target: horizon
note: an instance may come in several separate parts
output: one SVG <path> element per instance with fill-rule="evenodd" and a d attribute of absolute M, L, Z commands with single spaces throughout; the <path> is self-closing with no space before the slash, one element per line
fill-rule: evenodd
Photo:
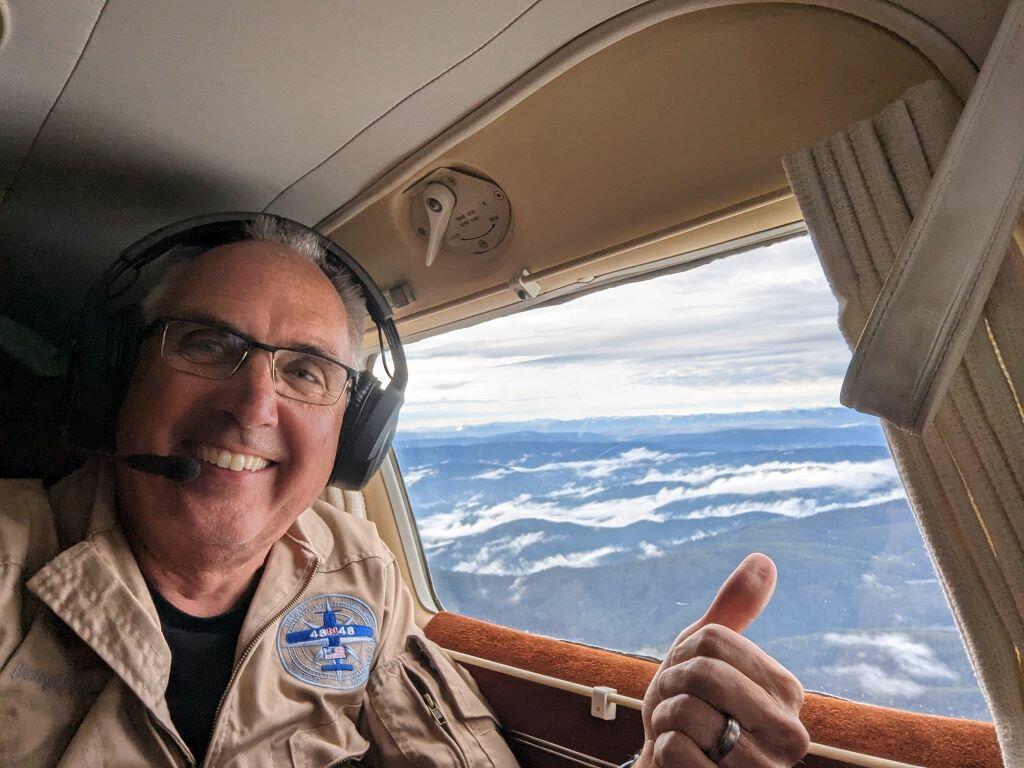
<path fill-rule="evenodd" d="M 502 419 L 490 421 L 461 424 L 451 427 L 417 426 L 400 428 L 398 434 L 420 434 L 432 432 L 443 433 L 456 433 L 468 430 L 551 422 L 558 424 L 575 424 L 581 422 L 601 422 L 648 419 L 698 419 L 702 417 L 748 417 L 760 415 L 809 414 L 833 411 L 847 415 L 856 420 L 849 424 L 837 426 L 860 426 L 878 423 L 877 418 L 840 405 L 824 405 L 816 407 L 804 408 L 793 407 L 773 409 L 711 411 L 687 413 L 644 413 L 568 418 L 544 417 L 533 417 L 521 419 Z M 795 425 L 791 428 L 796 428 L 804 425 Z"/>

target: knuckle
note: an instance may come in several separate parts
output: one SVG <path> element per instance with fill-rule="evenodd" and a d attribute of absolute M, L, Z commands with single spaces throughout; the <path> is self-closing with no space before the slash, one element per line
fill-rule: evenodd
<path fill-rule="evenodd" d="M 653 730 L 657 734 L 671 731 L 688 730 L 688 725 L 693 721 L 695 710 L 695 699 L 687 694 L 679 694 L 663 701 L 655 710 L 652 715 L 651 722 Z"/>
<path fill-rule="evenodd" d="M 804 688 L 797 678 L 785 670 L 783 672 L 775 675 L 770 687 L 776 699 L 798 714 L 802 708 L 805 698 Z"/>
<path fill-rule="evenodd" d="M 672 690 L 679 686 L 682 675 L 680 667 L 673 667 L 666 670 L 660 671 L 657 675 L 651 686 L 654 690 L 656 695 L 652 698 L 652 702 L 659 705 L 663 701 L 671 694 Z M 644 701 L 650 696 L 650 691 Z"/>
<path fill-rule="evenodd" d="M 673 667 L 659 676 L 657 688 L 659 699 L 663 702 L 673 696 L 686 691 L 690 689 L 692 676 L 690 669 L 690 662 L 687 661 Z"/>
<path fill-rule="evenodd" d="M 810 737 L 805 727 L 797 720 L 791 736 L 787 756 L 795 762 L 803 758 L 808 752 L 810 745 Z"/>
<path fill-rule="evenodd" d="M 729 630 L 720 625 L 712 624 L 701 629 L 695 637 L 694 656 L 701 656 L 716 657 L 721 655 L 723 647 L 729 643 Z"/>
<path fill-rule="evenodd" d="M 810 745 L 810 738 L 806 729 L 797 717 L 793 716 L 785 718 L 778 726 L 777 733 L 776 748 L 781 757 L 793 764 L 806 755 Z"/>
<path fill-rule="evenodd" d="M 684 642 L 678 644 L 671 649 L 667 662 L 668 666 L 675 666 L 687 660 L 692 654 L 688 642 Z"/>
<path fill-rule="evenodd" d="M 695 657 L 682 662 L 659 676 L 657 687 L 657 692 L 662 700 L 678 695 L 688 693 L 699 693 L 706 690 L 711 682 L 718 674 L 718 661 L 708 657 Z"/>
<path fill-rule="evenodd" d="M 670 766 L 678 763 L 678 756 L 683 748 L 682 742 L 685 737 L 674 731 L 670 731 L 660 735 L 655 742 L 653 752 L 656 765 L 661 766 Z"/>
<path fill-rule="evenodd" d="M 804 693 L 804 687 L 797 678 L 790 676 L 790 694 L 793 698 L 794 706 L 795 704 L 798 712 L 804 708 L 804 702 L 807 697 Z"/>
<path fill-rule="evenodd" d="M 705 656 L 699 656 L 688 661 L 684 666 L 693 685 L 702 686 L 708 681 L 716 676 L 717 672 L 717 663 L 713 658 Z"/>

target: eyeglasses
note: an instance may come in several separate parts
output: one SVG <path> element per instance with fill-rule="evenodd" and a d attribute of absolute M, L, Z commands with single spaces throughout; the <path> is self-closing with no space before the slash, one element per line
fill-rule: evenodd
<path fill-rule="evenodd" d="M 160 356 L 173 369 L 208 379 L 223 380 L 229 378 L 239 370 L 253 348 L 271 352 L 271 369 L 275 390 L 280 396 L 315 405 L 332 405 L 338 402 L 351 383 L 358 380 L 359 374 L 357 370 L 338 361 L 315 354 L 268 345 L 225 329 L 189 320 L 173 318 L 158 318 L 145 329 L 143 337 L 155 334 L 162 328 Z"/>

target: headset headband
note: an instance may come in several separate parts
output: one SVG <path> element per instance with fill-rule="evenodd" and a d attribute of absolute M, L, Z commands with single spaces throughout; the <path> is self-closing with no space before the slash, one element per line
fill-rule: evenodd
<path fill-rule="evenodd" d="M 306 233 L 316 238 L 325 251 L 325 263 L 319 266 L 330 279 L 346 271 L 362 289 L 368 313 L 386 342 L 394 365 L 386 388 L 367 370 L 361 374 L 348 400 L 331 482 L 346 488 L 361 488 L 382 463 L 393 437 L 408 378 L 405 356 L 389 303 L 368 273 L 338 244 L 312 229 L 284 217 L 252 212 L 224 212 L 187 219 L 164 227 L 134 242 L 103 272 L 87 299 L 70 377 L 69 434 L 73 441 L 89 449 L 112 446 L 114 424 L 134 366 L 141 335 L 141 313 L 137 302 L 127 301 L 124 307 L 114 308 L 117 299 L 133 288 L 143 267 L 177 249 L 208 250 L 231 243 L 253 240 L 249 230 L 258 217 L 269 216 L 289 230 Z"/>
<path fill-rule="evenodd" d="M 374 281 L 362 266 L 337 243 L 313 229 L 287 218 L 270 214 L 251 212 L 224 212 L 194 217 L 165 226 L 145 236 L 123 250 L 116 261 L 103 272 L 98 285 L 102 285 L 105 300 L 112 300 L 133 286 L 144 267 L 176 248 L 197 248 L 208 250 L 231 243 L 251 240 L 249 229 L 257 217 L 268 216 L 287 227 L 315 236 L 325 252 L 326 264 L 320 267 L 330 277 L 343 269 L 353 276 L 363 291 L 369 315 L 387 339 L 394 363 L 392 383 L 404 391 L 408 376 L 405 359 L 390 305 Z M 127 284 L 118 284 L 128 272 L 133 276 Z"/>

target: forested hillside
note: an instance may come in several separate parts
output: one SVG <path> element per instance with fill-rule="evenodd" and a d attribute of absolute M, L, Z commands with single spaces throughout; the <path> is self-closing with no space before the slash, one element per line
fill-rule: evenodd
<path fill-rule="evenodd" d="M 775 599 L 748 634 L 801 678 L 807 688 L 883 705 L 958 716 L 989 718 L 877 423 L 841 408 L 744 414 L 544 421 L 476 426 L 457 431 L 411 431 L 400 434 L 396 445 L 438 596 L 449 610 L 557 637 L 655 656 L 706 607 L 724 577 L 751 550 L 769 553 L 779 566 L 780 580 Z"/>

